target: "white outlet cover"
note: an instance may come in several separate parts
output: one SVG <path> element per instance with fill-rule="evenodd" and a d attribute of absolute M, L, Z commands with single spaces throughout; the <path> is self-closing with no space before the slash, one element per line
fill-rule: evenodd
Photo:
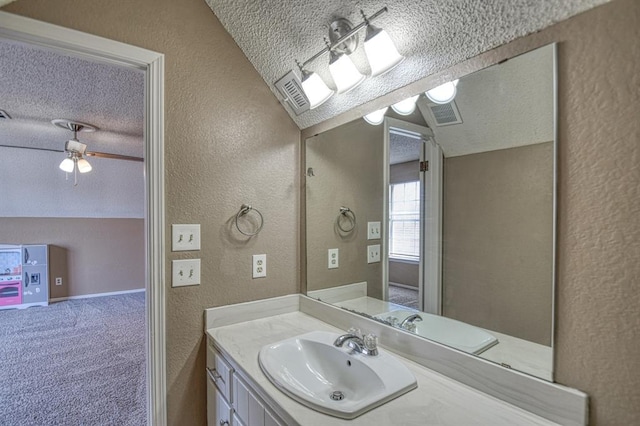
<path fill-rule="evenodd" d="M 172 260 L 172 287 L 186 286 L 199 285 L 201 280 L 201 259 L 187 259 L 185 260 Z"/>
<path fill-rule="evenodd" d="M 377 221 L 379 222 L 368 222 L 368 234 L 367 239 L 369 240 L 380 239 L 381 229 L 381 222 Z"/>
<path fill-rule="evenodd" d="M 376 245 L 369 245 L 367 250 L 368 254 L 368 263 L 375 263 L 380 262 L 380 245 L 378 244 Z"/>
<path fill-rule="evenodd" d="M 193 251 L 201 249 L 200 224 L 172 224 L 172 251 Z"/>
<path fill-rule="evenodd" d="M 252 264 L 252 277 L 257 278 L 266 277 L 267 269 L 267 265 L 266 254 L 260 254 L 258 255 L 253 255 Z"/>
<path fill-rule="evenodd" d="M 328 249 L 328 269 L 335 269 L 339 267 L 339 251 L 338 247 L 333 249 Z"/>

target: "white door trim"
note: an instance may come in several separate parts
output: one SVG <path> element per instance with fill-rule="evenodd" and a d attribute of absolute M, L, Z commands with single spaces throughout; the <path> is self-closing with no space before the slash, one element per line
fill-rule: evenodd
<path fill-rule="evenodd" d="M 145 129 L 144 133 L 145 155 L 145 223 L 146 271 L 145 275 L 147 327 L 147 418 L 150 426 L 166 426 L 166 374 L 164 261 L 164 161 L 163 157 L 164 139 L 164 55 L 148 50 L 74 30 L 0 11 L 0 38 L 33 44 L 68 55 L 92 61 L 136 68 L 145 71 Z"/>

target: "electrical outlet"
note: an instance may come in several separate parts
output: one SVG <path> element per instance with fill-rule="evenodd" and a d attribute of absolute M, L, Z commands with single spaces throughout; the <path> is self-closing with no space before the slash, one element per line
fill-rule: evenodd
<path fill-rule="evenodd" d="M 63 278 L 61 277 L 56 277 L 55 280 L 55 284 L 56 286 L 60 286 L 63 285 Z"/>
<path fill-rule="evenodd" d="M 367 239 L 369 240 L 380 239 L 381 227 L 381 222 L 368 222 L 368 234 Z"/>
<path fill-rule="evenodd" d="M 328 269 L 335 269 L 339 267 L 339 251 L 338 247 L 333 249 L 328 249 Z"/>
<path fill-rule="evenodd" d="M 371 245 L 367 246 L 368 250 L 368 254 L 367 259 L 369 264 L 371 263 L 375 263 L 380 262 L 380 245 L 378 244 L 376 245 Z"/>
<path fill-rule="evenodd" d="M 252 276 L 255 278 L 266 277 L 267 267 L 266 258 L 266 254 L 260 254 L 258 255 L 253 255 L 253 272 Z"/>
<path fill-rule="evenodd" d="M 200 242 L 200 224 L 172 224 L 172 251 L 189 251 L 200 250 L 201 247 Z"/>
<path fill-rule="evenodd" d="M 172 260 L 172 287 L 184 286 L 199 285 L 201 278 L 201 259 L 187 259 L 185 260 Z"/>

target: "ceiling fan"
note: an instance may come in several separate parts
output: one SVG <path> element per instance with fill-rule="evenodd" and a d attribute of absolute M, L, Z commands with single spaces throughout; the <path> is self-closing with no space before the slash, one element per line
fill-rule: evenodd
<path fill-rule="evenodd" d="M 130 156 L 110 153 L 91 151 L 87 151 L 87 145 L 78 140 L 77 135 L 80 132 L 94 132 L 98 130 L 95 126 L 85 123 L 64 119 L 55 119 L 50 122 L 57 126 L 73 132 L 73 138 L 65 142 L 64 150 L 49 148 L 30 147 L 10 145 L 0 145 L 6 147 L 28 149 L 47 151 L 53 152 L 66 153 L 67 156 L 60 164 L 59 168 L 67 173 L 74 173 L 75 179 L 74 185 L 77 185 L 77 172 L 86 173 L 92 170 L 92 165 L 83 157 L 94 157 L 141 162 L 145 161 L 140 157 Z"/>

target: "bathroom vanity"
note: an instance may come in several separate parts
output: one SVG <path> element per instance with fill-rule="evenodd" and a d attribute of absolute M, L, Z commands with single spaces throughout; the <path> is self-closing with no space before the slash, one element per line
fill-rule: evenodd
<path fill-rule="evenodd" d="M 386 335 L 381 334 L 380 345 L 384 350 L 394 352 L 394 356 L 408 368 L 418 381 L 416 388 L 351 420 L 340 419 L 311 409 L 289 397 L 272 384 L 260 368 L 258 355 L 262 347 L 314 331 L 323 331 L 342 334 L 346 331 L 317 318 L 324 304 L 299 295 L 291 295 L 277 298 L 209 309 L 205 310 L 205 329 L 207 338 L 207 377 L 208 425 L 242 425 L 246 426 L 277 425 L 415 425 L 433 424 L 450 425 L 474 424 L 509 425 L 552 425 L 557 423 L 494 397 L 440 374 L 401 355 L 385 342 Z M 344 311 L 339 314 L 346 321 L 351 321 L 364 332 L 377 331 L 375 321 L 363 322 L 363 317 Z M 395 338 L 405 338 L 434 344 L 397 330 Z M 563 421 L 562 424 L 580 424 L 579 421 Z M 569 403 L 567 410 L 572 411 Z"/>

